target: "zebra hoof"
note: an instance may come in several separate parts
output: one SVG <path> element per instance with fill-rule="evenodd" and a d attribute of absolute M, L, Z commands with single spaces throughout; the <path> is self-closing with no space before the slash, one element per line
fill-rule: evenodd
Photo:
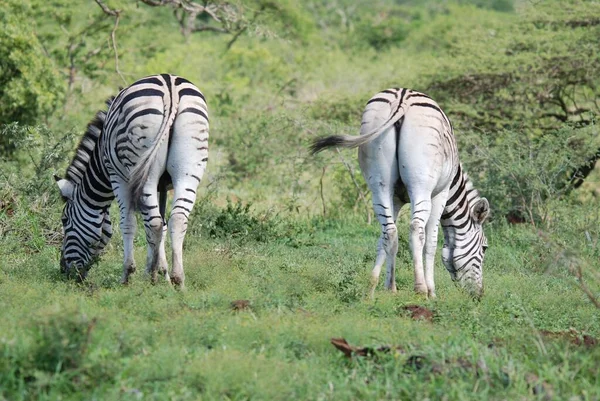
<path fill-rule="evenodd" d="M 428 290 L 426 286 L 427 285 L 415 285 L 414 289 L 415 293 L 419 294 L 420 295 L 428 296 Z"/>
<path fill-rule="evenodd" d="M 171 276 L 170 279 L 171 283 L 180 289 L 183 289 L 184 285 L 184 281 L 182 277 L 176 276 Z"/>

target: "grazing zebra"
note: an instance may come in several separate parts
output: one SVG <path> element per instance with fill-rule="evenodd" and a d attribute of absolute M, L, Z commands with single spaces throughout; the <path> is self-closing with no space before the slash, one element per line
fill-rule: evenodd
<path fill-rule="evenodd" d="M 61 253 L 61 270 L 67 273 L 74 271 L 84 279 L 91 263 L 108 242 L 112 234 L 109 210 L 112 200 L 116 197 L 120 211 L 120 223 L 124 244 L 124 266 L 122 283 L 128 283 L 130 274 L 134 272 L 133 243 L 136 227 L 135 209 L 139 209 L 143 217 L 148 247 L 146 270 L 155 282 L 159 269 L 170 282 L 184 287 L 184 274 L 182 260 L 182 247 L 189 217 L 196 198 L 196 191 L 205 170 L 208 158 L 208 113 L 205 98 L 196 86 L 184 78 L 163 73 L 139 80 L 108 101 L 108 112 L 99 112 L 90 124 L 63 179 L 56 178 L 61 195 L 66 200 L 62 220 L 65 234 Z M 172 270 L 169 278 L 164 245 L 166 235 L 165 218 L 167 189 L 174 188 L 174 197 L 168 225 L 173 249 Z"/>
<path fill-rule="evenodd" d="M 438 222 L 441 221 L 444 233 L 442 260 L 452 278 L 477 298 L 483 294 L 482 265 L 487 244 L 482 225 L 489 213 L 489 202 L 479 195 L 461 166 L 451 123 L 439 106 L 427 95 L 409 89 L 395 88 L 382 91 L 368 101 L 362 119 L 360 136 L 331 136 L 314 140 L 311 149 L 313 154 L 326 148 L 338 146 L 350 148 L 359 147 L 359 163 L 364 177 L 372 193 L 374 210 L 382 227 L 382 234 L 379 241 L 376 261 L 372 273 L 371 296 L 377 284 L 382 266 L 387 257 L 386 288 L 395 292 L 395 261 L 398 245 L 398 236 L 395 222 L 402 204 L 411 203 L 411 218 L 409 240 L 414 265 L 415 291 L 435 297 L 434 274 L 433 270 L 438 231 Z"/>

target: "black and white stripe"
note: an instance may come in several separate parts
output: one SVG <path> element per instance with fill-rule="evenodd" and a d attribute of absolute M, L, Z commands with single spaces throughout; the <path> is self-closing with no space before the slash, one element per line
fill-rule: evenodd
<path fill-rule="evenodd" d="M 395 258 L 397 251 L 397 237 L 396 218 L 400 208 L 405 203 L 411 202 L 410 244 L 415 272 L 415 290 L 435 297 L 435 287 L 433 277 L 433 258 L 436 249 L 438 224 L 441 220 L 445 240 L 441 258 L 453 278 L 478 297 L 483 293 L 482 264 L 487 242 L 481 225 L 489 213 L 489 205 L 486 199 L 480 197 L 460 165 L 456 143 L 451 122 L 436 102 L 425 94 L 405 88 L 391 88 L 378 93 L 368 101 L 362 119 L 360 136 L 332 136 L 314 140 L 311 149 L 314 154 L 326 148 L 337 146 L 350 148 L 359 147 L 359 162 L 364 176 L 373 194 L 374 209 L 382 227 L 382 233 L 378 247 L 377 259 L 373 271 L 373 290 L 377 283 L 382 265 L 387 257 L 387 272 L 386 287 L 395 291 Z"/>
<path fill-rule="evenodd" d="M 135 270 L 133 258 L 133 237 L 135 233 L 135 209 L 140 210 L 143 216 L 148 246 L 147 270 L 155 280 L 158 269 L 166 273 L 166 257 L 164 252 L 166 193 L 172 186 L 175 195 L 169 221 L 173 250 L 173 265 L 171 281 L 183 285 L 184 278 L 181 254 L 188 218 L 195 201 L 197 187 L 203 176 L 208 158 L 208 113 L 205 98 L 197 87 L 184 78 L 168 74 L 160 74 L 139 80 L 107 101 L 109 108 L 107 112 L 99 112 L 89 125 L 64 179 L 57 180 L 61 193 L 67 202 L 63 214 L 64 238 L 61 264 L 65 270 L 75 268 L 84 276 L 92 260 L 108 242 L 112 233 L 110 223 L 109 208 L 115 196 L 119 205 L 125 252 L 123 282 L 128 282 L 129 274 Z"/>

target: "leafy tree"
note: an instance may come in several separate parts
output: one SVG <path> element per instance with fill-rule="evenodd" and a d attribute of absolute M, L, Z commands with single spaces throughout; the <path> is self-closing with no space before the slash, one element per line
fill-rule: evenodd
<path fill-rule="evenodd" d="M 3 27 L 0 31 L 0 125 L 16 122 L 23 124 L 35 124 L 44 121 L 61 102 L 64 91 L 64 86 L 55 70 L 54 66 L 35 34 L 31 21 L 31 9 L 27 4 L 17 0 L 9 0 L 0 4 L 0 19 Z M 0 155 L 7 156 L 14 150 L 13 139 L 9 134 L 0 136 Z M 18 132 L 13 130 L 2 130 L 3 133 L 12 132 Z"/>

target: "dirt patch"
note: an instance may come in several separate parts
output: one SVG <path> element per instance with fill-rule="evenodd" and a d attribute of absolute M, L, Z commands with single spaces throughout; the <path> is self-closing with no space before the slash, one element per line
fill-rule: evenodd
<path fill-rule="evenodd" d="M 588 348 L 592 348 L 598 346 L 600 342 L 598 339 L 590 335 L 582 333 L 575 329 L 573 328 L 566 331 L 558 331 L 540 330 L 539 332 L 542 337 L 548 339 L 565 340 L 574 345 L 578 346 L 582 346 Z"/>
<path fill-rule="evenodd" d="M 0 200 L 0 212 L 5 212 L 8 217 L 12 217 L 14 214 L 13 202 L 12 202 L 5 200 Z"/>
<path fill-rule="evenodd" d="M 434 314 L 431 310 L 425 307 L 418 305 L 407 305 L 401 308 L 408 312 L 410 316 L 413 320 L 424 320 L 429 322 L 433 321 Z"/>
<path fill-rule="evenodd" d="M 235 300 L 230 303 L 231 310 L 238 311 L 246 310 L 250 309 L 250 301 L 248 300 Z"/>

